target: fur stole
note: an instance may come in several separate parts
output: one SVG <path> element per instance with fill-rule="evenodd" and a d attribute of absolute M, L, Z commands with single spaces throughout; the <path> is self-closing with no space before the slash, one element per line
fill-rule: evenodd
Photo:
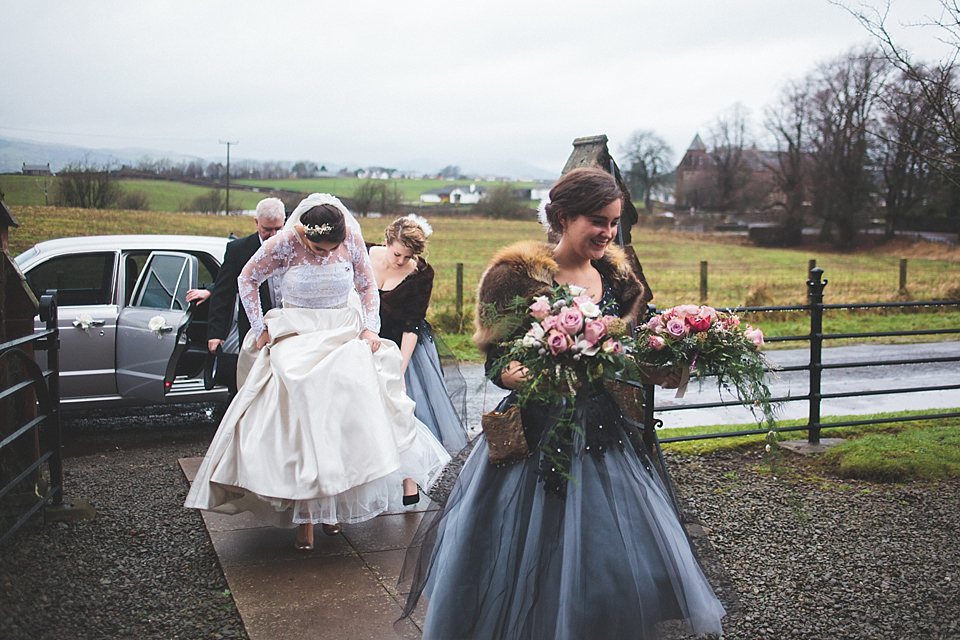
<path fill-rule="evenodd" d="M 525 241 L 506 247 L 495 254 L 479 282 L 475 317 L 476 329 L 473 340 L 482 351 L 486 352 L 491 344 L 504 340 L 517 328 L 516 321 L 505 317 L 510 303 L 518 297 L 529 300 L 550 290 L 559 267 L 554 259 L 552 245 L 534 241 Z M 591 262 L 611 287 L 620 303 L 623 319 L 634 321 L 645 316 L 646 304 L 653 298 L 637 263 L 635 267 L 626 253 L 617 246 L 608 246 L 603 257 Z"/>

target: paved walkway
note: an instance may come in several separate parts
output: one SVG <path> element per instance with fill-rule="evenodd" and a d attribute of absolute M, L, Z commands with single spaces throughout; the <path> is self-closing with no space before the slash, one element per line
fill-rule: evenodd
<path fill-rule="evenodd" d="M 398 592 L 397 583 L 405 552 L 428 502 L 421 497 L 420 510 L 396 514 L 385 514 L 364 523 L 343 526 L 342 533 L 332 537 L 324 535 L 317 526 L 314 552 L 297 552 L 293 546 L 297 530 L 260 526 L 247 514 L 232 516 L 203 512 L 203 517 L 231 592 L 251 640 L 315 639 L 320 640 L 386 640 L 396 638 L 420 638 L 419 616 L 394 628 L 394 623 L 400 616 L 405 594 Z M 188 480 L 192 482 L 202 458 L 180 459 L 181 466 Z"/>
<path fill-rule="evenodd" d="M 341 534 L 332 537 L 324 535 L 317 526 L 314 552 L 297 552 L 293 546 L 297 530 L 260 526 L 248 513 L 231 516 L 201 512 L 231 592 L 251 640 L 315 639 L 320 640 L 388 640 L 396 638 L 421 638 L 422 615 L 417 615 L 394 628 L 407 594 L 398 591 L 397 584 L 405 552 L 424 512 L 436 506 L 421 496 L 421 503 L 410 511 L 382 515 L 367 522 L 343 526 Z M 482 365 L 463 365 L 461 370 L 468 382 L 468 432 L 472 435 L 479 431 L 479 416 L 498 402 L 505 392 L 490 385 L 484 390 Z M 187 479 L 192 483 L 202 458 L 180 459 L 181 467 Z"/>

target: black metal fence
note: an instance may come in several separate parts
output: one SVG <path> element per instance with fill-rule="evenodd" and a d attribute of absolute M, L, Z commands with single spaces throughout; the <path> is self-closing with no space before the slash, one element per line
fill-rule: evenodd
<path fill-rule="evenodd" d="M 918 307 L 929 308 L 960 307 L 960 301 L 933 301 L 851 304 L 825 304 L 823 292 L 828 280 L 822 278 L 823 270 L 816 267 L 810 269 L 807 282 L 808 304 L 792 306 L 742 307 L 722 310 L 735 313 L 756 312 L 804 312 L 810 315 L 810 334 L 766 338 L 766 342 L 804 342 L 809 344 L 810 359 L 808 364 L 784 367 L 778 371 L 807 371 L 809 376 L 809 386 L 807 394 L 771 398 L 771 403 L 805 402 L 809 404 L 808 420 L 805 425 L 782 427 L 779 431 L 807 431 L 809 443 L 819 443 L 822 429 L 890 422 L 960 417 L 958 412 L 925 413 L 903 417 L 840 421 L 825 423 L 821 422 L 821 404 L 822 400 L 861 396 L 903 394 L 927 391 L 960 390 L 960 381 L 944 385 L 823 393 L 821 384 L 823 371 L 850 368 L 959 362 L 960 357 L 941 357 L 853 362 L 823 364 L 823 348 L 826 341 L 852 338 L 857 339 L 886 337 L 960 334 L 960 328 L 877 332 L 824 334 L 823 329 L 824 312 L 832 310 L 851 310 Z M 645 425 L 648 433 L 661 422 L 655 415 L 662 412 L 744 405 L 739 401 L 723 401 L 682 405 L 658 406 L 656 402 L 655 387 L 646 384 Z M 760 434 L 766 434 L 766 428 L 738 431 L 723 431 L 707 434 L 658 438 L 661 443 Z"/>
<path fill-rule="evenodd" d="M 61 441 L 59 404 L 59 362 L 56 295 L 46 295 L 41 298 L 40 317 L 47 324 L 44 331 L 0 344 L 0 365 L 6 373 L 6 382 L 0 390 L 0 401 L 6 405 L 10 423 L 0 444 L 0 458 L 4 463 L 4 479 L 6 483 L 0 490 L 0 504 L 4 504 L 4 530 L 0 532 L 0 545 L 47 504 L 58 505 L 63 503 Z M 33 350 L 48 351 L 47 370 L 42 370 L 28 351 L 31 346 Z M 45 464 L 48 472 L 47 479 L 42 475 Z M 33 497 L 30 501 L 23 500 L 27 496 Z"/>

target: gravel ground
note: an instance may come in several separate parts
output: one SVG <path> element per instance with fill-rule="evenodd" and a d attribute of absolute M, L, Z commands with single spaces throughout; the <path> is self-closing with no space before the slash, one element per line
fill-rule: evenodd
<path fill-rule="evenodd" d="M 960 509 L 960 481 L 884 485 L 827 478 L 801 458 L 786 454 L 773 474 L 759 453 L 721 452 L 694 458 L 668 456 L 668 463 L 707 574 L 728 611 L 724 638 L 897 639 L 960 639 L 960 562 L 956 519 Z M 67 427 L 76 435 L 66 447 L 76 455 L 65 460 L 67 496 L 88 499 L 98 511 L 96 521 L 29 526 L 0 549 L 0 637 L 5 639 L 118 638 L 247 638 L 199 514 L 181 507 L 187 488 L 176 459 L 203 454 L 216 425 L 209 416 L 195 411 L 143 418 L 153 425 L 148 433 L 125 420 L 111 430 L 108 419 L 77 420 Z"/>
<path fill-rule="evenodd" d="M 153 639 L 248 638 L 198 511 L 182 508 L 188 487 L 177 462 L 178 458 L 203 455 L 216 426 L 211 418 L 197 410 L 130 417 L 91 427 L 96 418 L 65 420 L 63 432 L 72 435 L 66 445 L 67 450 L 87 454 L 64 459 L 66 498 L 86 498 L 96 509 L 95 521 L 28 525 L 0 550 L 0 583 L 3 595 L 0 605 L 0 638 L 45 640 L 134 638 Z M 148 431 L 136 426 L 144 419 L 154 426 Z"/>

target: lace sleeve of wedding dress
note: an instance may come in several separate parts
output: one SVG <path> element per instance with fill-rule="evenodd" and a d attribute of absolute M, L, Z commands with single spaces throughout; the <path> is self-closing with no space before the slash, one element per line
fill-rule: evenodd
<path fill-rule="evenodd" d="M 354 275 L 354 285 L 360 297 L 364 318 L 364 328 L 379 334 L 381 326 L 380 313 L 380 297 L 375 278 L 362 235 L 359 231 L 348 225 L 345 244 L 353 265 Z"/>
<path fill-rule="evenodd" d="M 265 328 L 258 286 L 272 274 L 285 272 L 295 251 L 293 232 L 283 231 L 264 242 L 243 268 L 238 278 L 238 291 L 240 300 L 250 321 L 251 329 L 258 338 Z"/>

